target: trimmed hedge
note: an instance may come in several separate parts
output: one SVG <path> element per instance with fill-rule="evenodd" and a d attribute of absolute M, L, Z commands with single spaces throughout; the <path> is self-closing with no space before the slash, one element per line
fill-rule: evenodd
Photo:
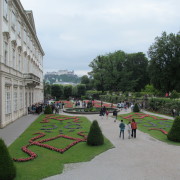
<path fill-rule="evenodd" d="M 104 138 L 101 130 L 97 121 L 98 120 L 94 120 L 90 128 L 90 130 L 88 134 L 87 140 L 87 144 L 92 146 L 96 146 L 103 145 L 104 143 Z"/>
<path fill-rule="evenodd" d="M 179 142 L 180 142 L 180 116 L 177 116 L 175 119 L 173 124 L 167 136 L 168 139 L 172 141 Z"/>
<path fill-rule="evenodd" d="M 13 180 L 16 176 L 16 169 L 13 163 L 13 162 L 12 158 L 11 158 L 7 148 L 3 140 L 0 137 L 0 180 Z"/>
<path fill-rule="evenodd" d="M 138 106 L 136 102 L 133 109 L 133 112 L 139 112 L 140 111 Z"/>
<path fill-rule="evenodd" d="M 52 112 L 53 114 L 52 109 L 50 105 L 47 105 L 45 109 L 44 114 L 52 114 Z"/>

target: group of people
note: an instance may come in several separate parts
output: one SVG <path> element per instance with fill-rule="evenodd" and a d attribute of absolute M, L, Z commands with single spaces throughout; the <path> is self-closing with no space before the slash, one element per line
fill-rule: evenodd
<path fill-rule="evenodd" d="M 127 125 L 128 136 L 129 140 L 132 136 L 132 138 L 136 138 L 136 134 L 137 124 L 133 118 L 131 122 L 130 120 Z M 120 134 L 119 136 L 121 139 L 121 136 L 124 140 L 124 135 L 125 127 L 126 127 L 122 119 L 121 122 L 119 125 L 120 130 Z"/>
<path fill-rule="evenodd" d="M 107 120 L 108 118 L 109 112 L 105 106 L 104 107 L 100 109 L 100 114 L 99 115 L 103 118 L 104 115 L 106 115 Z"/>

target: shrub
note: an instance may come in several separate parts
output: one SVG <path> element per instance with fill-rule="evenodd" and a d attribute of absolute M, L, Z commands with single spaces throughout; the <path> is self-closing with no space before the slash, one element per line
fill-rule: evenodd
<path fill-rule="evenodd" d="M 52 114 L 52 109 L 50 105 L 47 105 L 45 109 L 44 114 Z"/>
<path fill-rule="evenodd" d="M 177 116 L 175 119 L 173 124 L 167 136 L 168 139 L 172 141 L 179 142 L 180 142 L 180 116 Z"/>
<path fill-rule="evenodd" d="M 139 112 L 140 111 L 138 106 L 137 103 L 134 105 L 133 112 Z"/>
<path fill-rule="evenodd" d="M 13 163 L 13 161 L 9 154 L 8 150 L 3 140 L 1 138 L 0 140 L 0 179 L 3 180 L 13 180 L 16 176 L 16 169 Z"/>
<path fill-rule="evenodd" d="M 101 130 L 97 121 L 95 120 L 94 120 L 90 128 L 90 130 L 88 134 L 87 140 L 87 144 L 93 146 L 103 145 L 104 143 L 104 138 Z"/>

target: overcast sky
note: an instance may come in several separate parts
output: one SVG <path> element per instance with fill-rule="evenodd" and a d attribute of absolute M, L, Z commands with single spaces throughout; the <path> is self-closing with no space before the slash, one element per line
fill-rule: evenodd
<path fill-rule="evenodd" d="M 122 50 L 128 53 L 141 52 L 147 53 L 149 47 L 154 41 L 155 37 L 160 36 L 164 30 L 168 33 L 177 33 L 180 29 L 180 0 L 50 0 L 20 0 L 25 10 L 32 10 L 34 16 L 37 34 L 40 41 L 45 52 L 44 63 L 44 72 L 63 69 L 74 70 L 76 74 L 83 75 L 90 70 L 89 63 L 99 55 L 102 55 L 119 50 Z"/>

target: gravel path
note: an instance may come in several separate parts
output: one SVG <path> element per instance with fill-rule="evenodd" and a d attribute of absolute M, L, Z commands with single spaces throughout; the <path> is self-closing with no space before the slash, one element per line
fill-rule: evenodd
<path fill-rule="evenodd" d="M 173 146 L 159 141 L 151 137 L 147 134 L 137 131 L 137 139 L 128 139 L 127 130 L 125 133 L 125 139 L 123 140 L 119 138 L 119 122 L 114 122 L 112 117 L 102 119 L 97 115 L 87 115 L 86 117 L 91 120 L 91 121 L 97 119 L 102 130 L 104 135 L 114 144 L 115 148 L 109 150 L 97 156 L 89 162 L 78 163 L 70 164 L 66 164 L 64 171 L 62 174 L 47 178 L 44 180 L 110 180 L 115 180 L 119 179 L 126 180 L 180 180 L 180 146 Z M 129 112 L 121 111 L 122 114 Z M 163 118 L 167 118 L 166 116 L 162 116 Z"/>

